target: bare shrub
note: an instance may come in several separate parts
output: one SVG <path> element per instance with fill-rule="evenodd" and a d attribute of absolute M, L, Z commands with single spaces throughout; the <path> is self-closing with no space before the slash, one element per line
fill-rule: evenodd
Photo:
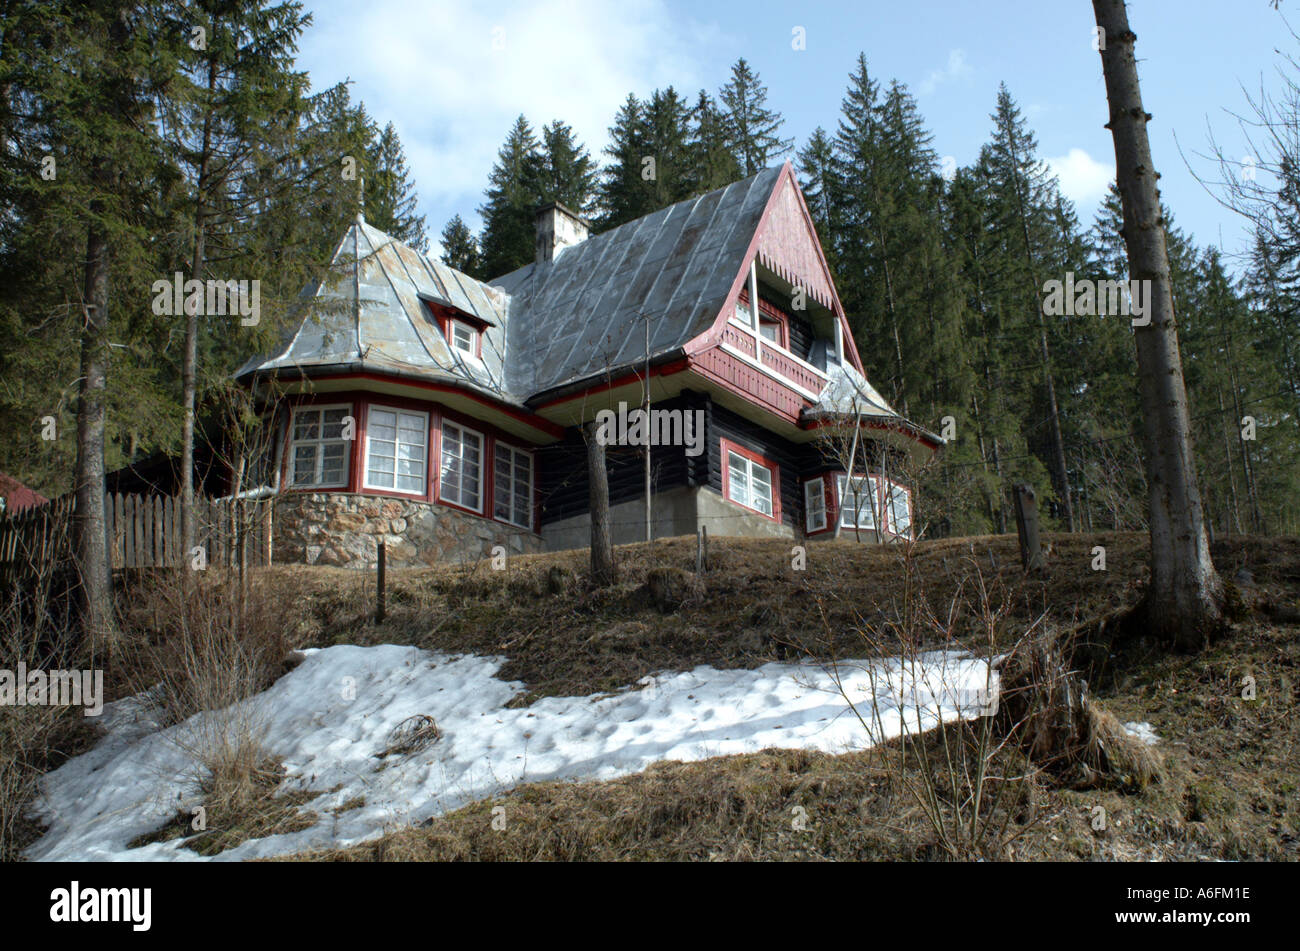
<path fill-rule="evenodd" d="M 943 853 L 954 859 L 1002 856 L 1012 841 L 1024 833 L 1036 771 L 1014 740 L 1018 724 L 1005 731 L 996 717 L 1001 686 L 994 659 L 1014 654 L 1042 620 L 1034 620 L 1027 631 L 1012 635 L 1008 628 L 1013 598 L 995 579 L 990 585 L 976 561 L 945 603 L 935 605 L 926 594 L 924 578 L 916 566 L 913 541 L 897 547 L 903 582 L 893 603 L 880 606 L 860 623 L 858 633 L 870 657 L 896 659 L 895 663 L 867 667 L 872 696 L 868 709 L 844 689 L 840 667 L 832 665 L 837 682 L 872 741 L 879 744 L 893 733 L 894 739 L 878 748 L 880 764 L 893 785 L 912 799 L 925 817 Z M 948 664 L 949 655 L 973 654 L 987 662 L 983 683 L 971 684 L 955 676 Z M 939 716 L 944 707 L 961 717 L 940 727 Z M 897 711 L 897 722 L 886 722 L 885 711 Z"/>
<path fill-rule="evenodd" d="M 0 861 L 18 861 L 24 848 L 40 834 L 38 825 L 28 814 L 42 775 L 79 750 L 93 733 L 80 708 L 48 706 L 13 706 L 0 711 Z M 75 620 L 68 609 L 71 600 L 55 591 L 52 571 L 42 570 L 33 575 L 25 585 L 11 589 L 0 603 L 0 668 L 17 674 L 20 665 L 28 669 L 79 666 Z"/>
<path fill-rule="evenodd" d="M 211 830 L 203 839 L 204 848 L 219 851 L 287 820 L 276 804 L 282 774 L 266 747 L 265 712 L 257 696 L 285 672 L 291 648 L 287 606 L 282 597 L 256 578 L 240 580 L 238 572 L 211 568 L 203 572 L 161 574 L 145 589 L 132 614 L 139 622 L 157 618 L 156 626 L 136 639 L 131 675 L 136 691 L 151 696 L 163 725 L 184 724 L 175 734 L 175 744 L 184 752 L 194 771 L 186 778 L 196 786 Z"/>
<path fill-rule="evenodd" d="M 167 724 L 182 722 L 199 712 L 220 710 L 263 691 L 284 672 L 286 659 L 291 650 L 289 612 L 280 597 L 257 579 L 249 581 L 247 594 L 242 593 L 235 573 L 215 568 L 204 572 L 160 574 L 151 584 L 137 587 L 136 595 L 142 600 L 133 607 L 132 615 L 147 628 L 135 638 L 130 677 L 137 692 L 151 692 Z"/>
<path fill-rule="evenodd" d="M 433 716 L 418 714 L 402 721 L 390 731 L 386 748 L 375 756 L 381 759 L 393 755 L 409 755 L 425 749 L 441 738 L 442 734 Z"/>

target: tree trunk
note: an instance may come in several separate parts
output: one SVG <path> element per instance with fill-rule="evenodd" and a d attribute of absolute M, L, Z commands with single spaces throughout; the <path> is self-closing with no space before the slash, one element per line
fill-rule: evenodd
<path fill-rule="evenodd" d="M 1135 329 L 1150 514 L 1153 577 L 1146 598 L 1148 625 L 1180 649 L 1198 649 L 1222 624 L 1223 587 L 1212 562 L 1195 467 L 1170 278 L 1165 229 L 1146 125 L 1150 118 L 1142 104 L 1134 48 L 1136 38 L 1130 28 L 1124 0 L 1092 0 L 1097 24 L 1105 31 L 1101 55 L 1117 164 L 1117 182 L 1122 201 L 1125 239 L 1131 279 L 1146 282 L 1149 324 Z"/>
<path fill-rule="evenodd" d="M 181 509 L 182 543 L 184 556 L 187 560 L 198 542 L 194 512 L 194 451 L 196 410 L 198 314 L 186 308 L 186 332 L 182 374 L 184 415 L 181 472 Z M 203 122 L 199 165 L 196 184 L 195 239 L 190 279 L 200 282 L 204 280 L 206 246 L 208 173 L 211 154 L 212 127 L 211 104 L 216 85 L 216 60 L 209 58 L 207 79 L 208 109 Z M 214 33 L 216 25 L 214 20 L 211 27 Z"/>
<path fill-rule="evenodd" d="M 106 538 L 104 450 L 105 440 L 106 383 L 110 354 L 106 337 L 108 319 L 108 239 L 102 228 L 92 223 L 87 236 L 84 282 L 84 321 L 82 333 L 77 429 L 77 446 L 75 484 L 75 553 L 81 583 L 82 628 L 93 652 L 102 644 L 112 650 L 114 630 L 111 581 Z M 92 201 L 92 215 L 102 214 L 102 201 Z"/>
<path fill-rule="evenodd" d="M 589 486 L 589 505 L 591 524 L 591 566 L 593 584 L 603 587 L 612 584 L 616 578 L 611 535 L 608 480 L 605 458 L 605 448 L 597 436 L 599 427 L 594 421 L 584 425 L 587 448 Z"/>

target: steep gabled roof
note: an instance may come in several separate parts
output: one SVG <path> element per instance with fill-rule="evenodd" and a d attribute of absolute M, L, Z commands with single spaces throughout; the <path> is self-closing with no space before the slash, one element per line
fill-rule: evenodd
<path fill-rule="evenodd" d="M 646 359 L 644 316 L 650 319 L 650 356 L 673 351 L 709 329 L 722 310 L 736 277 L 747 264 L 747 252 L 782 169 L 778 167 L 601 233 L 563 251 L 554 261 L 530 264 L 493 282 L 509 294 L 512 330 L 509 342 L 513 355 L 508 376 L 512 389 L 533 394 Z"/>

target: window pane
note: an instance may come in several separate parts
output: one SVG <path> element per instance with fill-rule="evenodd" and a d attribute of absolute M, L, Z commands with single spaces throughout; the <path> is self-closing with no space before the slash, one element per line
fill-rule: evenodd
<path fill-rule="evenodd" d="M 313 444 L 304 446 L 296 446 L 294 452 L 293 481 L 296 485 L 315 483 L 315 464 L 317 448 Z"/>
<path fill-rule="evenodd" d="M 748 483 L 748 461 L 734 452 L 729 452 L 728 457 L 729 479 L 729 497 L 734 501 L 747 505 L 749 496 Z"/>
<path fill-rule="evenodd" d="M 810 531 L 820 531 L 826 527 L 825 500 L 822 481 L 817 480 L 805 483 L 805 498 L 806 528 Z"/>
<path fill-rule="evenodd" d="M 294 440 L 300 440 L 318 439 L 320 412 L 316 411 L 300 411 L 295 413 L 295 419 Z"/>
<path fill-rule="evenodd" d="M 322 430 L 322 437 L 326 439 L 341 439 L 343 435 L 343 420 L 348 414 L 348 408 L 336 408 L 324 411 Z"/>

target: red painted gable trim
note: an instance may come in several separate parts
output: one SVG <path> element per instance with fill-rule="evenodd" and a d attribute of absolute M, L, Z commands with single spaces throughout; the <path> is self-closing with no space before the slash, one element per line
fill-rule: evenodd
<path fill-rule="evenodd" d="M 840 325 L 846 354 L 859 372 L 864 372 L 863 367 L 828 265 L 809 212 L 794 174 L 791 162 L 787 159 L 768 198 L 758 224 L 743 257 L 745 263 L 734 280 L 724 305 L 710 329 L 687 343 L 684 349 L 691 356 L 718 343 L 723 329 L 739 298 L 739 293 L 748 280 L 749 264 L 755 257 L 784 184 L 790 183 L 799 202 L 802 214 L 814 238 L 815 249 L 833 295 L 833 312 Z"/>

